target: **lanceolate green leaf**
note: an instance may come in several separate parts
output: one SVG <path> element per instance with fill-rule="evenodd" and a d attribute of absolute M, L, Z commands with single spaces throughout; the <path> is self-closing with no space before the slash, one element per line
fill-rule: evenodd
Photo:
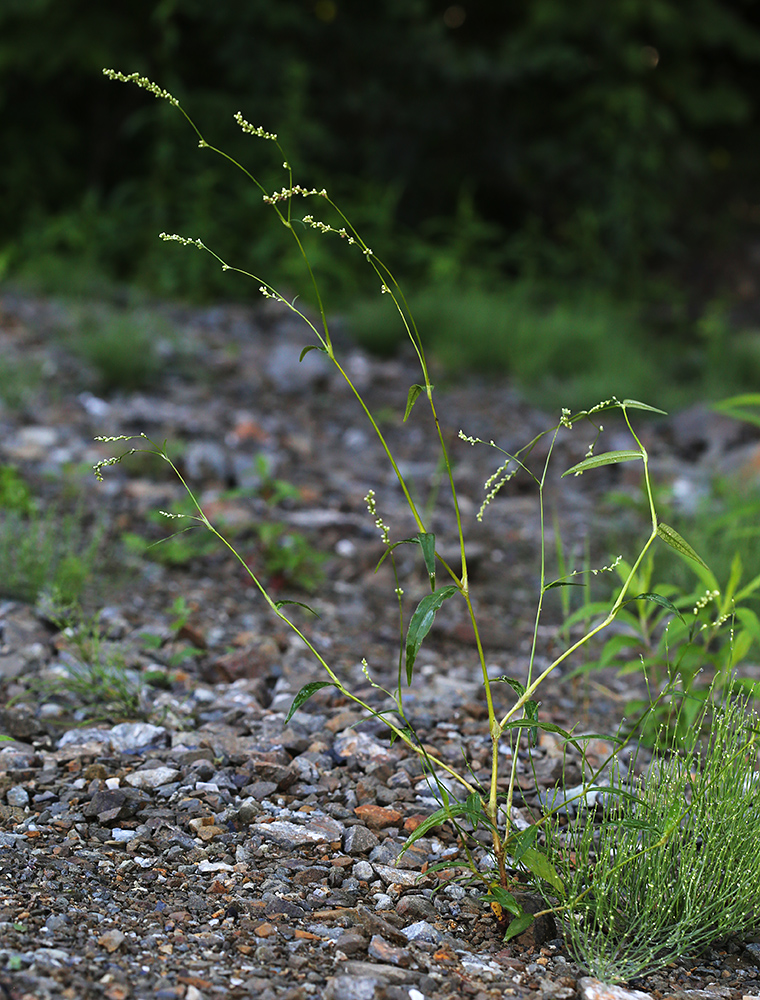
<path fill-rule="evenodd" d="M 299 358 L 299 362 L 303 361 L 304 357 L 312 350 L 317 350 L 325 354 L 327 353 L 324 348 L 317 345 L 308 345 L 302 349 Z"/>
<path fill-rule="evenodd" d="M 656 413 L 666 415 L 666 411 L 638 401 L 630 399 L 625 399 L 622 403 L 622 407 L 630 409 L 637 409 Z"/>
<path fill-rule="evenodd" d="M 418 536 L 430 582 L 432 591 L 435 591 L 435 579 L 436 575 L 435 558 L 435 533 L 430 533 L 420 532 Z"/>
<path fill-rule="evenodd" d="M 571 586 L 584 587 L 585 583 L 581 581 L 574 581 L 563 579 L 558 579 L 547 585 L 544 589 L 547 590 L 563 586 Z"/>
<path fill-rule="evenodd" d="M 642 453 L 638 450 L 621 450 L 617 451 L 612 451 L 589 457 L 581 462 L 572 467 L 562 474 L 562 478 L 569 475 L 579 475 L 590 469 L 613 464 L 642 459 Z"/>
<path fill-rule="evenodd" d="M 412 616 L 407 634 L 406 645 L 406 665 L 407 683 L 411 684 L 413 673 L 414 662 L 424 639 L 432 626 L 437 612 L 445 600 L 457 593 L 457 586 L 450 585 L 442 588 L 426 596 L 419 604 Z"/>
<path fill-rule="evenodd" d="M 524 704 L 525 718 L 535 724 L 529 730 L 529 745 L 535 748 L 538 744 L 538 715 L 539 703 L 531 700 Z"/>
<path fill-rule="evenodd" d="M 706 569 L 710 569 L 689 544 L 682 537 L 676 530 L 661 521 L 657 527 L 657 533 L 660 538 L 679 553 L 693 560 Z"/>
<path fill-rule="evenodd" d="M 316 617 L 319 618 L 319 614 L 306 604 L 298 601 L 287 599 L 274 602 L 274 606 L 278 610 L 287 605 L 291 605 L 300 607 L 308 611 Z"/>
<path fill-rule="evenodd" d="M 419 395 L 426 390 L 423 385 L 414 384 L 409 389 L 405 412 L 403 420 L 406 422 Z"/>
<path fill-rule="evenodd" d="M 656 604 L 662 607 L 678 617 L 685 625 L 685 621 L 681 613 L 673 603 L 665 597 L 656 593 L 642 593 L 636 597 L 628 599 L 623 603 L 626 604 L 640 600 L 646 600 Z"/>
<path fill-rule="evenodd" d="M 514 678 L 509 677 L 505 675 L 495 678 L 496 681 L 507 684 L 509 686 L 520 696 L 525 692 L 525 686 L 519 681 Z"/>
<path fill-rule="evenodd" d="M 455 816 L 465 814 L 472 814 L 473 810 L 472 805 L 467 802 L 459 802 L 437 810 L 426 818 L 413 832 L 407 839 L 402 848 L 402 853 L 408 849 L 431 829 L 440 826 Z"/>
<path fill-rule="evenodd" d="M 565 887 L 554 866 L 543 854 L 533 848 L 527 848 L 522 854 L 520 861 L 528 870 L 550 884 L 562 899 L 565 895 Z"/>
<path fill-rule="evenodd" d="M 756 407 L 760 407 L 760 393 L 751 393 L 736 396 L 723 400 L 718 403 L 714 404 L 712 408 L 729 416 L 738 419 L 760 426 L 760 412 L 745 409 L 746 406 Z"/>
<path fill-rule="evenodd" d="M 521 860 L 526 850 L 532 848 L 538 833 L 538 828 L 534 823 L 521 833 L 517 838 L 514 845 L 509 852 L 511 857 L 517 862 Z"/>
<path fill-rule="evenodd" d="M 509 925 L 505 933 L 503 940 L 506 942 L 523 933 L 532 923 L 534 919 L 533 915 L 529 913 L 523 913 L 522 915 L 514 919 Z"/>
<path fill-rule="evenodd" d="M 331 681 L 318 681 L 311 682 L 303 686 L 295 696 L 285 720 L 285 723 L 289 722 L 294 713 L 319 689 L 329 686 L 337 686 Z"/>

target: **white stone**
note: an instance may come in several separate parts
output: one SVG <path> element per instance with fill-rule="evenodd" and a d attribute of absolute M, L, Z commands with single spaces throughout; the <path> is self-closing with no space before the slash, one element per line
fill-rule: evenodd
<path fill-rule="evenodd" d="M 137 771 L 126 775 L 125 780 L 131 787 L 142 788 L 156 788 L 169 783 L 173 781 L 179 774 L 179 770 L 165 766 L 158 766 L 160 767 L 141 771 Z"/>
<path fill-rule="evenodd" d="M 581 1000 L 652 1000 L 651 994 L 636 990 L 629 990 L 616 986 L 606 984 L 599 980 L 592 977 L 582 977 L 577 984 Z"/>

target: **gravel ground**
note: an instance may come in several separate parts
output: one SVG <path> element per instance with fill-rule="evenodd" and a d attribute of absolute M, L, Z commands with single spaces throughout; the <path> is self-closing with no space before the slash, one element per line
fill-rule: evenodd
<path fill-rule="evenodd" d="M 449 996 L 583 998 L 626 996 L 590 979 L 574 964 L 552 919 L 541 919 L 520 940 L 504 945 L 498 924 L 474 892 L 429 869 L 458 853 L 452 833 L 435 829 L 399 859 L 401 844 L 437 805 L 416 759 L 331 688 L 322 689 L 284 724 L 293 697 L 303 684 L 323 678 L 300 641 L 268 615 L 236 563 L 216 548 L 168 566 L 124 546 L 125 532 L 150 536 L 149 511 L 175 508 L 183 493 L 159 463 L 115 466 L 98 487 L 87 470 L 114 447 L 93 443 L 94 435 L 142 432 L 177 445 L 181 469 L 214 521 L 225 525 L 277 595 L 311 602 L 321 618 L 298 624 L 366 701 L 381 708 L 383 695 L 369 685 L 359 662 L 366 656 L 376 683 L 393 684 L 398 630 L 389 571 L 372 572 L 382 550 L 363 498 L 371 487 L 395 537 L 413 533 L 378 443 L 358 421 L 355 403 L 314 351 L 298 366 L 301 338 L 286 316 L 270 308 L 156 309 L 179 336 L 163 346 L 164 374 L 150 390 L 106 395 L 72 350 L 78 319 L 62 304 L 7 295 L 0 300 L 0 350 L 7 366 L 39 361 L 42 380 L 0 415 L 0 461 L 20 468 L 45 505 L 68 504 L 86 526 L 102 523 L 103 549 L 84 600 L 97 619 L 98 663 L 119 663 L 127 694 L 94 684 L 78 634 L 61 629 L 46 599 L 0 601 L 0 730 L 15 737 L 0 750 L 0 984 L 12 1000 L 230 997 L 426 1000 Z M 455 440 L 458 429 L 517 448 L 552 421 L 526 406 L 508 385 L 474 380 L 440 388 L 439 407 L 452 448 L 464 517 L 472 534 L 472 585 L 483 622 L 489 670 L 522 676 L 530 641 L 538 531 L 534 496 L 515 480 L 480 524 L 474 520 L 494 455 Z M 465 751 L 476 774 L 487 774 L 488 742 L 470 627 L 458 608 L 446 606 L 423 649 L 407 709 L 421 738 L 452 763 Z M 415 370 L 403 360 L 377 361 L 348 346 L 347 367 L 382 418 L 384 432 L 442 539 L 452 537 L 452 518 L 437 500 L 440 476 L 421 400 L 406 426 L 399 420 Z M 697 496 L 714 468 L 756 468 L 757 444 L 734 425 L 697 410 L 645 427 L 656 470 L 688 497 Z M 732 940 L 628 986 L 655 997 L 760 996 L 760 944 Z M 557 475 L 547 486 L 570 553 L 602 526 L 598 494 L 610 485 L 637 488 L 622 467 L 558 486 L 559 472 L 582 458 L 589 441 L 577 431 L 558 442 Z M 558 725 L 613 732 L 634 683 L 607 672 L 586 688 L 555 680 L 546 688 L 541 712 Z M 310 565 L 274 564 L 254 526 L 272 519 L 325 555 L 323 583 L 313 596 L 300 589 Z M 573 772 L 553 734 L 544 733 L 532 757 L 541 791 L 570 780 Z M 528 757 L 520 756 L 517 819 L 527 821 L 536 804 Z M 424 594 L 427 581 L 403 549 L 402 576 L 410 603 Z M 540 633 L 539 666 L 557 643 L 552 608 Z M 599 738 L 588 747 L 591 762 L 603 762 L 612 745 Z M 625 446 L 618 426 L 610 425 L 608 448 Z"/>

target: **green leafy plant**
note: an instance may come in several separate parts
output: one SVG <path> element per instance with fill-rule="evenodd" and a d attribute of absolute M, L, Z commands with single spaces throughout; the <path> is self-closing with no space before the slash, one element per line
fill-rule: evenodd
<path fill-rule="evenodd" d="M 241 565 L 273 614 L 298 635 L 324 670 L 326 679 L 306 684 L 294 697 L 288 719 L 319 689 L 330 686 L 388 726 L 390 737 L 417 755 L 441 806 L 407 841 L 407 847 L 435 825 L 448 822 L 460 831 L 464 853 L 464 877 L 481 884 L 486 902 L 513 917 L 506 933 L 511 938 L 527 927 L 534 917 L 523 912 L 512 889 L 523 877 L 548 887 L 563 906 L 568 900 L 567 882 L 542 844 L 542 820 L 525 830 L 516 827 L 512 809 L 516 794 L 518 749 L 535 745 L 540 730 L 555 734 L 583 756 L 582 739 L 541 717 L 537 694 L 542 685 L 570 656 L 613 624 L 631 597 L 654 600 L 658 595 L 635 593 L 636 582 L 651 548 L 660 541 L 697 562 L 701 561 L 686 540 L 657 517 L 650 479 L 648 453 L 633 427 L 632 413 L 663 412 L 637 400 L 612 398 L 576 413 L 564 408 L 557 423 L 512 454 L 489 442 L 499 454 L 499 466 L 486 484 L 486 495 L 479 518 L 504 484 L 519 472 L 535 485 L 541 529 L 540 574 L 532 645 L 524 678 L 490 678 L 470 584 L 463 522 L 446 434 L 441 425 L 425 352 L 413 315 L 393 274 L 378 258 L 325 191 L 294 184 L 292 170 L 276 136 L 236 115 L 236 120 L 243 132 L 273 144 L 286 172 L 287 186 L 270 192 L 251 172 L 219 150 L 215 151 L 238 167 L 253 183 L 296 244 L 310 279 L 318 321 L 284 298 L 265 278 L 232 266 L 199 239 L 163 233 L 161 238 L 210 254 L 224 269 L 256 280 L 262 295 L 283 304 L 304 321 L 312 339 L 302 351 L 320 350 L 339 370 L 383 449 L 416 527 L 412 536 L 395 539 L 372 489 L 364 499 L 380 535 L 381 563 L 388 561 L 394 577 L 398 619 L 399 651 L 395 686 L 386 688 L 373 681 L 368 662 L 362 661 L 367 679 L 391 707 L 376 706 L 351 690 L 321 653 L 289 605 L 311 612 L 304 603 L 277 599 L 232 543 L 213 525 L 167 451 L 141 434 L 126 452 L 97 463 L 95 476 L 138 451 L 146 451 L 167 462 L 185 488 L 192 505 L 192 512 L 162 513 L 169 520 L 205 526 Z M 417 402 L 424 400 L 435 431 L 456 528 L 457 558 L 445 557 L 425 511 L 420 509 L 377 420 L 337 356 L 322 298 L 305 242 L 311 231 L 340 238 L 361 254 L 401 322 L 419 364 L 420 382 L 410 386 L 403 418 L 406 422 Z M 557 437 L 581 423 L 592 428 L 593 440 L 585 458 L 563 474 L 577 476 L 611 464 L 634 461 L 641 464 L 648 501 L 649 527 L 647 535 L 604 613 L 545 666 L 538 662 L 539 626 L 548 592 L 576 582 L 571 578 L 552 579 L 548 572 L 544 539 L 544 491 Z M 403 692 L 414 681 L 417 658 L 437 614 L 452 600 L 461 601 L 473 630 L 490 740 L 489 780 L 479 781 L 466 761 L 460 770 L 427 747 L 417 736 L 406 715 Z M 598 417 L 613 409 L 621 414 L 631 438 L 630 448 L 597 454 L 595 449 L 601 430 Z M 424 568 L 424 594 L 412 579 L 406 596 L 395 554 L 400 545 L 415 546 Z M 105 71 L 109 77 L 135 83 L 179 109 L 197 134 L 201 148 L 214 150 L 173 96 L 141 76 Z M 486 833 L 490 862 L 483 870 L 469 851 L 467 827 Z M 293 206 L 303 198 L 316 198 L 330 214 L 331 223 L 307 214 L 297 221 Z M 497 709 L 496 685 L 514 695 L 509 710 Z M 98 440 L 127 443 L 134 438 L 120 434 Z M 460 437 L 474 446 L 486 443 L 460 432 Z"/>
<path fill-rule="evenodd" d="M 37 361 L 20 357 L 5 357 L 0 368 L 0 404 L 15 412 L 32 401 L 43 382 L 43 369 L 41 364 Z"/>
<path fill-rule="evenodd" d="M 2 464 L 0 468 L 0 511 L 11 511 L 27 516 L 35 512 L 36 506 L 31 489 L 26 481 L 15 466 Z"/>
<path fill-rule="evenodd" d="M 645 774 L 637 777 L 633 768 L 623 773 L 616 762 L 599 824 L 581 814 L 564 829 L 555 824 L 550 834 L 556 849 L 554 859 L 558 869 L 566 873 L 567 902 L 562 907 L 567 938 L 580 965 L 605 982 L 629 980 L 730 934 L 754 929 L 760 916 L 760 813 L 757 808 L 758 784 L 757 754 L 758 720 L 745 697 L 726 697 L 726 686 L 714 685 L 707 700 L 700 701 L 696 724 L 672 729 L 665 746 L 656 753 Z"/>
<path fill-rule="evenodd" d="M 37 699 L 41 695 L 57 697 L 63 696 L 80 718 L 103 719 L 144 717 L 146 713 L 140 697 L 141 681 L 139 673 L 129 668 L 121 647 L 107 638 L 105 629 L 97 617 L 87 617 L 78 605 L 62 592 L 53 591 L 46 602 L 45 615 L 60 631 L 58 646 L 60 659 L 52 676 L 30 679 L 27 690 Z"/>
<path fill-rule="evenodd" d="M 584 400 L 600 398 L 609 384 L 618 385 L 624 394 L 635 398 L 647 392 L 674 399 L 673 379 L 664 363 L 654 374 L 642 350 L 642 343 L 655 344 L 632 309 L 588 289 L 580 293 L 554 285 L 551 290 L 527 281 L 500 284 L 499 290 L 462 289 L 449 281 L 409 296 L 409 305 L 420 328 L 431 331 L 425 345 L 448 370 L 455 373 L 465 369 L 493 373 L 495 369 L 511 375 L 527 397 L 540 404 L 556 399 L 558 390 L 569 406 L 580 408 Z M 371 298 L 358 302 L 349 313 L 350 328 L 359 342 L 376 351 L 387 354 L 396 348 L 404 333 L 393 320 L 393 302 Z M 469 335 L 464 339 L 460 333 L 466 329 Z"/>
<path fill-rule="evenodd" d="M 162 342 L 169 345 L 173 336 L 168 324 L 158 318 L 155 313 L 147 310 L 115 310 L 106 306 L 98 309 L 80 310 L 76 320 L 77 329 L 72 339 L 73 350 L 95 371 L 99 391 L 108 393 L 116 390 L 133 391 L 146 388 L 155 383 L 163 367 L 159 348 Z"/>
<path fill-rule="evenodd" d="M 245 554 L 245 562 L 259 571 L 273 586 L 292 585 L 309 592 L 315 590 L 323 579 L 323 567 L 328 556 L 314 547 L 303 533 L 277 521 L 270 520 L 243 527 L 235 531 L 236 544 Z M 205 532 L 195 530 L 198 524 L 192 524 L 151 542 L 137 532 L 124 532 L 120 538 L 129 553 L 142 557 L 146 557 L 169 567 L 182 567 L 210 556 L 219 550 L 216 540 Z M 281 480 L 273 480 L 262 483 L 261 492 L 269 506 L 298 493 L 290 484 Z M 155 525 L 165 522 L 165 517 L 155 511 L 148 519 Z M 222 498 L 233 498 L 242 491 L 229 491 Z M 184 514 L 190 513 L 187 505 L 181 505 Z"/>
<path fill-rule="evenodd" d="M 0 584 L 0 595 L 33 603 L 44 590 L 56 590 L 68 601 L 79 598 L 92 571 L 101 545 L 103 530 L 97 526 L 91 531 L 86 531 L 80 516 L 51 507 L 45 512 L 0 509 L 0 565 L 4 566 Z"/>
<path fill-rule="evenodd" d="M 701 586 L 686 594 L 678 586 L 655 580 L 655 552 L 651 550 L 635 572 L 622 558 L 614 568 L 622 583 L 630 577 L 633 596 L 625 601 L 599 649 L 593 646 L 586 651 L 595 654 L 576 668 L 570 676 L 585 675 L 604 668 L 615 667 L 619 676 L 642 673 L 649 688 L 659 692 L 665 685 L 678 683 L 689 696 L 683 703 L 662 702 L 648 715 L 644 724 L 647 740 L 652 741 L 663 738 L 663 724 L 669 740 L 673 726 L 681 730 L 677 735 L 685 735 L 691 728 L 700 712 L 700 703 L 708 694 L 715 680 L 720 683 L 760 640 L 760 618 L 748 604 L 760 589 L 760 574 L 742 584 L 743 564 L 738 551 L 734 556 L 728 581 L 721 587 L 712 572 L 702 561 L 680 553 Z M 581 624 L 585 627 L 607 613 L 609 601 L 586 601 L 564 621 L 565 629 Z M 628 702 L 626 713 L 636 717 L 651 703 L 647 700 Z M 746 680 L 745 687 L 753 691 L 756 685 Z M 730 632 L 722 626 L 731 621 Z"/>

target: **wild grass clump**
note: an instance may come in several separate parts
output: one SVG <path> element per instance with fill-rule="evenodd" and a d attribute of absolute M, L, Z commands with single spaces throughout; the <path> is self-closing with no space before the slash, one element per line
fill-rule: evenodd
<path fill-rule="evenodd" d="M 102 529 L 86 530 L 79 515 L 52 507 L 43 513 L 36 510 L 27 515 L 17 510 L 0 510 L 0 596 L 34 604 L 43 591 L 56 590 L 65 601 L 73 601 L 80 597 L 95 564 L 102 538 Z"/>
<path fill-rule="evenodd" d="M 407 839 L 407 848 L 436 825 L 451 824 L 460 836 L 462 857 L 446 863 L 456 878 L 481 887 L 484 901 L 508 923 L 505 938 L 512 938 L 530 925 L 535 916 L 523 911 L 515 890 L 527 881 L 553 894 L 552 908 L 591 926 L 584 916 L 591 894 L 587 869 L 579 872 L 568 855 L 557 854 L 545 840 L 549 817 L 536 817 L 526 828 L 515 820 L 519 755 L 536 746 L 541 730 L 552 733 L 585 760 L 584 743 L 594 735 L 565 730 L 541 716 L 541 686 L 593 638 L 606 632 L 632 601 L 647 602 L 678 617 L 679 611 L 662 593 L 638 592 L 652 548 L 663 543 L 700 567 L 706 565 L 690 544 L 658 516 L 651 479 L 648 453 L 633 419 L 663 411 L 634 398 L 607 396 L 597 405 L 575 411 L 562 407 L 555 423 L 514 452 L 458 431 L 461 440 L 473 446 L 494 448 L 496 469 L 486 482 L 479 520 L 504 485 L 518 474 L 534 489 L 541 528 L 540 561 L 532 642 L 521 677 L 489 675 L 475 599 L 470 586 L 465 526 L 447 434 L 441 420 L 426 354 L 414 314 L 394 276 L 323 189 L 298 184 L 276 135 L 235 115 L 242 132 L 271 146 L 285 173 L 285 185 L 270 191 L 246 168 L 210 145 L 173 97 L 147 79 L 107 70 L 106 76 L 138 85 L 179 109 L 193 128 L 202 149 L 213 150 L 240 169 L 255 186 L 301 254 L 311 288 L 317 320 L 257 273 L 232 266 L 198 237 L 161 233 L 162 239 L 211 256 L 223 269 L 255 280 L 262 295 L 286 306 L 303 321 L 310 338 L 302 353 L 318 349 L 335 365 L 381 446 L 408 509 L 410 523 L 398 528 L 385 520 L 383 497 L 370 488 L 364 500 L 378 537 L 378 565 L 388 563 L 393 577 L 391 606 L 398 625 L 399 655 L 391 666 L 391 679 L 382 684 L 373 678 L 373 665 L 362 659 L 362 671 L 378 697 L 364 698 L 350 688 L 312 640 L 304 614 L 315 613 L 302 602 L 275 598 L 273 589 L 211 521 L 167 449 L 143 436 L 116 435 L 99 441 L 137 442 L 124 453 L 97 463 L 96 475 L 137 452 L 148 452 L 167 464 L 187 490 L 190 510 L 160 512 L 176 528 L 204 526 L 237 562 L 272 613 L 300 638 L 323 671 L 324 679 L 307 684 L 296 694 L 285 722 L 319 689 L 332 686 L 339 696 L 386 725 L 391 738 L 419 760 L 440 807 Z M 419 366 L 419 381 L 409 387 L 402 420 L 406 421 L 416 404 L 425 405 L 436 436 L 436 452 L 448 496 L 447 521 L 456 525 L 455 547 L 441 544 L 437 536 L 438 507 L 426 511 L 418 504 L 379 421 L 340 362 L 308 247 L 312 238 L 340 240 L 365 259 L 371 276 L 402 327 Z M 545 490 L 560 436 L 584 431 L 585 457 L 562 474 L 575 477 L 609 465 L 636 463 L 643 473 L 648 525 L 629 560 L 617 557 L 591 574 L 620 572 L 620 581 L 606 606 L 576 635 L 571 635 L 548 656 L 540 641 L 542 616 L 549 591 L 578 584 L 580 573 L 566 570 L 557 579 L 549 573 L 545 541 Z M 474 668 L 481 678 L 491 758 L 484 780 L 466 758 L 458 768 L 419 737 L 406 713 L 406 688 L 414 684 L 417 658 L 436 617 L 454 601 L 460 602 L 474 637 Z M 708 776 L 704 783 L 677 770 L 667 787 L 671 801 L 690 794 L 693 798 L 646 827 L 634 824 L 636 836 L 649 831 L 642 857 L 671 842 L 692 811 L 701 821 L 724 814 L 723 796 L 735 794 L 738 785 L 720 755 L 739 751 L 716 713 L 717 728 L 702 760 L 695 747 L 685 752 L 689 766 L 699 764 Z M 627 436 L 625 447 L 597 452 L 603 421 L 610 412 L 621 417 Z M 587 347 L 582 319 L 544 316 L 550 354 L 558 350 L 551 324 L 573 327 L 580 351 Z M 424 577 L 401 580 L 398 546 L 411 546 Z M 638 890 L 624 894 L 632 925 L 646 909 L 648 897 Z M 664 885 L 680 875 L 676 859 L 661 857 L 658 877 Z M 583 826 L 578 832 L 578 849 L 590 856 L 595 842 L 593 826 Z M 557 376 L 571 377 L 570 363 L 555 353 Z M 597 781 L 599 774 L 584 762 L 585 791 Z M 498 708 L 497 688 L 512 695 L 509 709 Z M 704 923 L 710 933 L 722 932 L 726 921 Z M 747 900 L 757 874 L 743 875 Z M 467 315 L 462 315 L 462 340 L 470 343 Z M 475 830 L 485 837 L 488 851 L 470 836 Z M 522 346 L 531 334 L 516 321 Z M 623 933 L 622 949 L 636 945 Z M 611 866 L 608 876 L 626 868 Z M 718 869 L 730 859 L 721 854 Z"/>
<path fill-rule="evenodd" d="M 603 398 L 610 384 L 618 387 L 620 398 L 672 397 L 672 384 L 664 365 L 653 371 L 646 356 L 655 347 L 634 306 L 618 303 L 600 292 L 542 288 L 528 281 L 503 283 L 499 290 L 471 289 L 462 290 L 447 283 L 409 296 L 409 306 L 420 328 L 426 330 L 426 345 L 445 369 L 453 373 L 466 369 L 512 376 L 528 399 L 544 404 L 560 395 L 570 408 L 581 408 L 586 400 Z M 400 334 L 393 316 L 393 304 L 381 299 L 364 299 L 351 309 L 348 316 L 352 333 L 361 344 L 376 352 L 390 353 L 398 347 Z"/>
<path fill-rule="evenodd" d="M 37 702 L 42 698 L 55 700 L 79 720 L 114 720 L 146 717 L 150 707 L 142 695 L 143 684 L 139 673 L 128 666 L 125 655 L 118 642 L 111 641 L 107 634 L 107 626 L 94 617 L 85 615 L 79 604 L 55 589 L 46 596 L 43 609 L 46 619 L 58 629 L 58 659 L 40 676 L 32 678 L 27 685 L 27 691 L 15 700 L 26 700 L 31 697 Z"/>
<path fill-rule="evenodd" d="M 151 310 L 136 309 L 118 310 L 104 305 L 98 308 L 75 309 L 69 345 L 76 355 L 94 373 L 97 391 L 107 394 L 118 390 L 132 392 L 149 388 L 156 383 L 165 366 L 162 355 L 168 351 L 175 336 L 168 323 Z"/>
<path fill-rule="evenodd" d="M 616 763 L 602 818 L 598 826 L 584 814 L 554 835 L 563 842 L 557 864 L 568 873 L 565 931 L 570 948 L 583 968 L 606 982 L 627 981 L 684 956 L 693 956 L 715 940 L 756 928 L 760 919 L 760 772 L 758 768 L 758 718 L 745 697 L 726 698 L 720 688 L 712 688 L 710 700 L 701 702 L 698 715 L 685 736 L 669 736 L 667 744 L 657 751 L 645 774 L 623 773 Z"/>

